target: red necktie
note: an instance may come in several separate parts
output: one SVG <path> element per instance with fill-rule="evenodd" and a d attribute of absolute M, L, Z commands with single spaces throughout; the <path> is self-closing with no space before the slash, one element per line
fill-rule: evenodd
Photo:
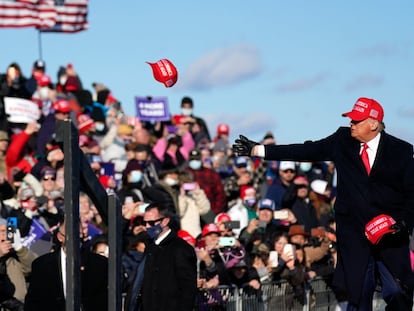
<path fill-rule="evenodd" d="M 368 175 L 370 174 L 371 167 L 370 166 L 368 154 L 367 152 L 368 146 L 366 143 L 364 143 L 362 151 L 360 155 L 366 170 Z"/>

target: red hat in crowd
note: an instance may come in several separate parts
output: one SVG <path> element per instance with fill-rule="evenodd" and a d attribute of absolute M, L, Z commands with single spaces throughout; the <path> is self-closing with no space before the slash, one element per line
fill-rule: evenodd
<path fill-rule="evenodd" d="M 85 114 L 80 114 L 77 118 L 78 124 L 78 128 L 80 133 L 84 133 L 86 132 L 93 127 L 94 123 L 94 121 L 89 115 Z"/>
<path fill-rule="evenodd" d="M 69 113 L 71 111 L 71 107 L 70 102 L 64 99 L 57 99 L 53 104 L 53 108 L 55 112 Z"/>
<path fill-rule="evenodd" d="M 156 80 L 162 83 L 167 87 L 172 87 L 177 81 L 178 77 L 178 73 L 176 67 L 167 59 L 162 59 L 154 63 L 146 62 L 151 66 L 153 73 L 153 75 Z"/>
<path fill-rule="evenodd" d="M 356 102 L 353 107 L 352 111 L 341 114 L 345 117 L 349 117 L 352 120 L 357 121 L 361 121 L 370 118 L 377 120 L 382 122 L 384 116 L 384 112 L 382 106 L 376 100 L 368 98 L 360 97 Z"/>
<path fill-rule="evenodd" d="M 226 213 L 220 213 L 218 214 L 217 214 L 214 220 L 214 223 L 217 224 L 225 222 L 231 221 L 231 216 Z"/>
<path fill-rule="evenodd" d="M 204 226 L 202 232 L 202 237 L 204 237 L 208 235 L 213 233 L 220 234 L 220 231 L 217 225 L 213 223 L 209 223 Z"/>
<path fill-rule="evenodd" d="M 40 87 L 49 86 L 51 83 L 51 78 L 47 75 L 44 75 L 40 76 L 38 80 L 37 79 L 38 84 Z"/>
<path fill-rule="evenodd" d="M 252 198 L 254 198 L 256 195 L 256 191 L 254 187 L 252 186 L 242 186 L 240 192 L 240 197 L 243 199 L 247 197 Z"/>
<path fill-rule="evenodd" d="M 230 128 L 229 127 L 227 124 L 219 124 L 217 127 L 217 133 L 218 135 L 222 134 L 229 135 Z"/>

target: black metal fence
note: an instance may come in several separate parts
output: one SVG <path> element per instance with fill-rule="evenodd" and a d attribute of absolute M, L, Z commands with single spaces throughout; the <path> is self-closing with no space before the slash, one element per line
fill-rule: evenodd
<path fill-rule="evenodd" d="M 238 288 L 234 286 L 221 286 L 214 288 L 199 291 L 197 296 L 196 305 L 193 311 L 208 311 L 206 310 L 219 311 L 225 310 L 233 311 L 317 311 L 342 310 L 332 290 L 323 279 L 316 278 L 307 282 L 306 295 L 305 303 L 301 303 L 292 296 L 293 289 L 289 283 L 285 281 L 266 283 L 262 284 L 261 289 L 253 293 L 251 288 L 246 287 Z M 385 305 L 379 294 L 376 291 L 373 302 L 373 311 L 381 311 L 385 309 Z"/>

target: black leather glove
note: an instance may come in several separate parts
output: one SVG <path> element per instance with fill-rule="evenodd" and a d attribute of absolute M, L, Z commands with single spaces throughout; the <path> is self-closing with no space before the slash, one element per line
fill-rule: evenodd
<path fill-rule="evenodd" d="M 259 143 L 250 140 L 246 137 L 242 135 L 239 135 L 239 139 L 235 139 L 235 144 L 232 145 L 233 150 L 237 156 L 251 156 L 251 153 L 252 149 L 255 145 L 259 145 Z"/>

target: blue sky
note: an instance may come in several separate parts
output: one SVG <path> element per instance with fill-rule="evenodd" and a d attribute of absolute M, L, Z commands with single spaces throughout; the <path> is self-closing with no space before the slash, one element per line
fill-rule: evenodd
<path fill-rule="evenodd" d="M 135 114 L 134 96 L 168 96 L 171 113 L 178 113 L 182 96 L 192 96 L 195 106 L 194 113 L 206 120 L 213 136 L 218 123 L 229 123 L 233 140 L 240 132 L 253 139 L 261 139 L 267 131 L 273 131 L 278 143 L 293 143 L 322 138 L 332 133 L 339 126 L 348 124 L 348 119 L 341 117 L 342 113 L 350 110 L 358 97 L 376 98 L 384 107 L 387 132 L 414 143 L 414 2 L 410 0 L 291 1 L 265 0 L 256 2 L 235 0 L 187 1 L 103 1 L 91 0 L 89 7 L 89 30 L 76 34 L 42 34 L 41 39 L 42 54 L 47 66 L 47 73 L 55 80 L 59 66 L 72 63 L 80 76 L 85 88 L 92 90 L 92 82 L 103 82 L 121 102 L 126 112 L 131 115 Z M 29 75 L 32 64 L 39 56 L 38 33 L 33 29 L 0 29 L 0 71 L 5 71 L 10 62 L 16 61 L 21 65 L 25 74 Z M 169 89 L 153 79 L 151 70 L 146 61 L 154 62 L 162 58 L 169 58 L 179 71 L 178 83 Z"/>

